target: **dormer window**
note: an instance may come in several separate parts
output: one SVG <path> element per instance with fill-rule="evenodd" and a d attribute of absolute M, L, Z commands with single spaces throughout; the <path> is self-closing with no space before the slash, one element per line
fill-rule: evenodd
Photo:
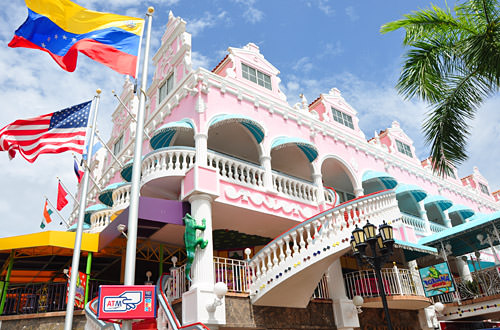
<path fill-rule="evenodd" d="M 270 90 L 272 90 L 271 84 L 271 80 L 270 76 L 245 64 L 242 63 L 242 77 Z"/>
<path fill-rule="evenodd" d="M 479 182 L 478 185 L 479 183 L 479 187 L 481 191 L 481 192 L 487 195 L 489 195 L 489 191 L 487 186 Z"/>
<path fill-rule="evenodd" d="M 172 73 L 160 87 L 159 90 L 159 103 L 160 105 L 165 98 L 166 100 L 167 95 L 171 93 L 173 89 L 173 85 L 174 79 L 173 80 L 173 75 Z"/>
<path fill-rule="evenodd" d="M 113 147 L 113 153 L 115 156 L 119 155 L 123 148 L 123 139 L 124 141 L 123 135 L 118 138 L 119 139 L 115 143 Z"/>
<path fill-rule="evenodd" d="M 332 111 L 333 119 L 337 122 L 343 125 L 352 129 L 354 129 L 352 118 L 353 117 L 332 107 Z"/>
<path fill-rule="evenodd" d="M 396 145 L 399 152 L 404 154 L 410 157 L 413 157 L 412 152 L 410 146 L 398 140 L 396 140 Z"/>

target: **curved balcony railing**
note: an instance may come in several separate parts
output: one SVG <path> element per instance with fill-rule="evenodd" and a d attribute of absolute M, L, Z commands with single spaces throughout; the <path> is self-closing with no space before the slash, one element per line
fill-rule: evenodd
<path fill-rule="evenodd" d="M 339 239 L 347 231 L 352 230 L 352 226 L 359 223 L 363 225 L 367 220 L 377 225 L 383 220 L 392 221 L 400 217 L 394 192 L 390 189 L 352 200 L 317 215 L 299 224 L 276 238 L 257 253 L 249 263 L 252 275 L 251 293 L 263 283 L 267 283 L 267 277 L 271 278 L 280 269 L 285 268 L 301 261 L 308 256 L 319 250 L 323 243 Z M 322 253 L 318 260 L 326 257 L 334 251 L 340 252 L 336 249 L 325 249 L 326 253 Z M 349 248 L 348 243 L 343 241 L 340 248 L 345 249 Z"/>
<path fill-rule="evenodd" d="M 179 147 L 169 147 L 156 150 L 144 156 L 144 160 L 142 161 L 141 174 L 142 174 L 141 183 L 143 184 L 153 179 L 165 176 L 182 176 L 186 174 L 187 170 L 193 166 L 195 161 L 195 151 L 193 148 L 185 147 L 177 148 Z"/>
<path fill-rule="evenodd" d="M 112 208 L 114 212 L 124 209 L 128 207 L 130 202 L 130 195 L 131 185 L 129 184 L 120 187 L 114 190 L 112 194 L 113 205 Z"/>
<path fill-rule="evenodd" d="M 317 202 L 317 194 L 318 188 L 314 184 L 287 176 L 280 173 L 273 172 L 272 177 L 273 189 L 279 193 L 309 202 Z"/>
<path fill-rule="evenodd" d="M 416 232 L 421 233 L 421 234 L 426 233 L 426 221 L 420 218 L 413 215 L 407 213 L 401 212 L 401 221 L 406 224 L 413 227 L 414 228 Z M 444 230 L 448 228 L 447 227 L 443 225 L 436 223 L 432 221 L 429 221 L 429 226 L 432 233 L 436 233 Z"/>
<path fill-rule="evenodd" d="M 381 275 L 385 294 L 388 296 L 393 296 L 397 295 L 402 296 L 421 296 L 425 297 L 425 295 L 419 276 L 406 269 L 401 269 L 394 267 L 381 269 Z M 344 276 L 345 285 L 348 297 L 351 299 L 355 296 L 370 297 L 379 297 L 382 289 L 379 287 L 374 270 L 362 270 L 346 274 Z"/>
<path fill-rule="evenodd" d="M 209 151 L 207 155 L 207 165 L 212 168 L 216 169 L 221 177 L 228 181 L 263 188 L 264 169 L 257 165 L 253 164 L 231 157 L 211 151 Z"/>
<path fill-rule="evenodd" d="M 91 223 L 91 227 L 90 232 L 94 233 L 101 232 L 110 222 L 111 215 L 114 213 L 112 209 L 104 209 L 106 210 L 97 211 L 92 214 L 90 219 Z"/>

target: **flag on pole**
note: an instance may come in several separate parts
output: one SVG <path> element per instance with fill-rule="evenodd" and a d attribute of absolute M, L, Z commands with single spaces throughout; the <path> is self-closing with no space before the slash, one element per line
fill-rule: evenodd
<path fill-rule="evenodd" d="M 78 181 L 78 183 L 80 183 L 83 177 L 84 172 L 80 170 L 80 168 L 75 158 L 74 160 L 74 171 Z"/>
<path fill-rule="evenodd" d="M 67 194 L 68 194 L 62 186 L 60 182 L 59 181 L 58 185 L 57 206 L 56 207 L 58 211 L 60 211 L 68 204 L 68 200 L 66 198 Z"/>
<path fill-rule="evenodd" d="M 17 150 L 28 162 L 33 163 L 41 153 L 59 153 L 71 150 L 81 154 L 83 150 L 91 102 L 92 101 L 88 101 L 63 110 L 28 119 L 19 119 L 6 126 L 0 130 L 0 151 L 8 151 L 10 158 L 14 158 Z"/>
<path fill-rule="evenodd" d="M 80 6 L 68 0 L 25 0 L 28 10 L 28 18 L 15 32 L 14 37 L 8 45 L 10 47 L 22 47 L 36 49 L 47 52 L 57 63 L 63 69 L 70 72 L 74 71 L 77 63 L 78 51 L 120 73 L 135 77 L 137 60 L 141 38 L 144 26 L 144 20 L 137 18 L 93 11 Z"/>
<path fill-rule="evenodd" d="M 50 216 L 53 212 L 53 210 L 49 208 L 47 199 L 44 206 L 43 214 L 43 218 L 41 224 L 40 223 L 40 228 L 43 229 L 47 226 L 46 225 L 52 221 Z"/>

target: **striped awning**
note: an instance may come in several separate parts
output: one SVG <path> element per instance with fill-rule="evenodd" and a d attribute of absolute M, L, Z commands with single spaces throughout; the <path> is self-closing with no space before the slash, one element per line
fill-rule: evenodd
<path fill-rule="evenodd" d="M 235 122 L 239 123 L 247 129 L 254 137 L 257 143 L 261 143 L 264 137 L 264 130 L 262 126 L 255 120 L 249 117 L 243 115 L 235 114 L 222 114 L 213 118 L 210 123 L 209 127 L 214 127 L 230 122 Z"/>
<path fill-rule="evenodd" d="M 149 142 L 150 142 L 151 147 L 155 150 L 166 147 L 170 146 L 171 141 L 177 132 L 182 131 L 186 131 L 193 130 L 194 128 L 191 122 L 187 119 L 182 121 L 171 122 L 164 125 L 157 129 L 153 134 Z"/>
<path fill-rule="evenodd" d="M 423 201 L 425 205 L 437 205 L 442 209 L 440 210 L 445 210 L 449 209 L 453 205 L 452 201 L 445 197 L 440 195 L 428 195 Z"/>
<path fill-rule="evenodd" d="M 417 202 L 421 201 L 427 197 L 427 195 L 426 191 L 422 188 L 416 185 L 410 184 L 399 184 L 395 189 L 395 191 L 396 195 L 409 193 L 410 194 L 414 197 Z"/>
<path fill-rule="evenodd" d="M 112 194 L 114 190 L 124 185 L 128 184 L 128 182 L 117 182 L 119 183 L 114 183 L 109 185 L 105 188 L 103 189 L 99 195 L 98 199 L 104 204 L 111 207 L 113 205 Z"/>
<path fill-rule="evenodd" d="M 318 152 L 315 146 L 310 142 L 300 138 L 283 136 L 275 139 L 271 145 L 271 149 L 277 149 L 285 147 L 291 145 L 296 145 L 306 156 L 310 162 L 314 161 L 318 156 Z"/>
<path fill-rule="evenodd" d="M 84 222 L 88 224 L 90 224 L 90 219 L 92 214 L 95 212 L 107 209 L 110 209 L 110 207 L 106 205 L 102 204 L 96 204 L 89 207 L 88 206 L 86 210 L 85 208 L 85 213 Z"/>
<path fill-rule="evenodd" d="M 459 213 L 462 217 L 464 219 L 468 218 L 474 215 L 475 212 L 470 208 L 466 206 L 459 204 L 455 204 L 457 205 L 454 205 L 448 209 L 448 214 L 457 213 Z"/>
<path fill-rule="evenodd" d="M 386 189 L 391 189 L 397 186 L 398 183 L 394 177 L 384 172 L 378 171 L 368 170 L 363 174 L 362 181 L 364 182 L 375 181 L 373 180 L 379 181 L 384 185 Z"/>

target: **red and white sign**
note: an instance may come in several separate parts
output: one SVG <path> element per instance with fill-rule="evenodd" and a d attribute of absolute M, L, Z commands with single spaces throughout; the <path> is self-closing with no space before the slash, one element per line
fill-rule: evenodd
<path fill-rule="evenodd" d="M 82 272 L 78 272 L 77 283 L 76 282 L 75 294 L 75 298 L 74 305 L 78 308 L 83 309 L 85 306 L 85 295 L 87 280 L 87 276 L 86 274 Z M 68 302 L 68 298 L 70 286 L 71 270 L 71 266 L 69 269 L 67 285 L 66 296 L 66 305 Z"/>
<path fill-rule="evenodd" d="M 131 286 L 117 285 L 101 285 L 99 289 L 98 319 L 102 320 L 117 319 L 147 319 L 156 317 L 156 287 L 153 285 L 135 285 Z"/>

